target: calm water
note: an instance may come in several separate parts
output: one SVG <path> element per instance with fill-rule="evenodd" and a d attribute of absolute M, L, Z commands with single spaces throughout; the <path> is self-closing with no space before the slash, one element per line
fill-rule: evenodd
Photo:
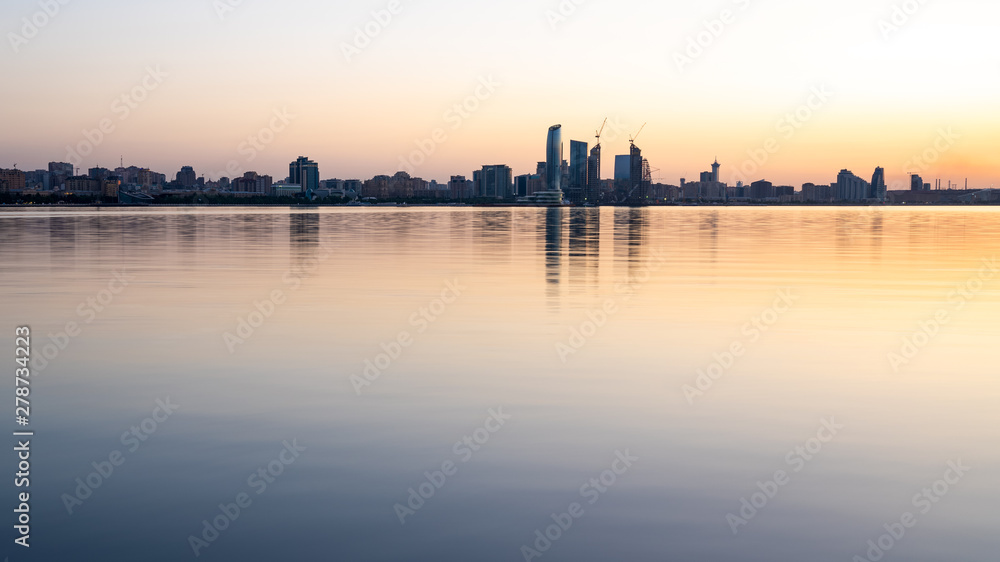
<path fill-rule="evenodd" d="M 5 547 L 12 560 L 191 560 L 219 560 L 486 561 L 553 560 L 848 562 L 881 540 L 886 560 L 972 562 L 996 560 L 1000 496 L 1000 387 L 996 357 L 1000 295 L 1000 259 L 1000 211 L 939 209 L 662 208 L 658 209 L 115 210 L 7 211 L 0 213 L 1 357 L 12 364 L 15 326 L 30 325 L 37 368 L 32 377 L 32 549 Z M 232 521 L 219 510 L 240 496 L 251 503 Z M 143 422 L 167 398 L 178 410 Z M 942 483 L 951 461 L 972 467 Z M 11 451 L 1 459 L 8 476 L 16 471 Z M 3 509 L 16 507 L 9 483 Z M 63 335 L 69 321 L 77 324 L 76 336 Z M 88 477 L 100 487 L 77 490 Z M 909 511 L 908 527 L 894 526 Z M 206 519 L 224 528 L 205 531 Z"/>

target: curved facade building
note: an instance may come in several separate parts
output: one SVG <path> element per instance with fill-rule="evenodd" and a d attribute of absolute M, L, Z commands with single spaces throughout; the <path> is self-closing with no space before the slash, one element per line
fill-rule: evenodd
<path fill-rule="evenodd" d="M 546 156 L 546 191 L 561 191 L 562 167 L 562 153 L 561 124 L 550 127 L 548 134 Z"/>

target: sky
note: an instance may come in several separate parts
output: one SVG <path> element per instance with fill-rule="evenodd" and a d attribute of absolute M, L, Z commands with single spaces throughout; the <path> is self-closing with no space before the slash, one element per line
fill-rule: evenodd
<path fill-rule="evenodd" d="M 72 161 L 80 167 L 134 165 L 152 168 L 171 177 L 185 164 L 211 180 L 252 170 L 284 179 L 290 162 L 302 154 L 319 162 L 321 178 L 364 179 L 401 170 L 441 182 L 489 164 L 508 164 L 516 174 L 532 173 L 544 154 L 548 126 L 562 124 L 567 159 L 570 139 L 592 143 L 605 117 L 603 177 L 613 176 L 613 155 L 628 153 L 629 138 L 646 125 L 635 141 L 663 184 L 695 179 L 718 157 L 723 182 L 768 180 L 780 185 L 833 182 L 842 168 L 869 179 L 877 165 L 885 168 L 890 187 L 909 185 L 908 173 L 978 187 L 1000 186 L 1000 114 L 993 108 L 1000 95 L 1000 56 L 995 33 L 1000 4 L 990 0 L 723 0 L 704 2 L 665 0 L 510 0 L 486 3 L 451 0 L 174 0 L 166 3 L 105 0 L 6 0 L 0 4 L 0 75 L 8 78 L 0 88 L 0 168 L 44 169 L 49 161 Z"/>

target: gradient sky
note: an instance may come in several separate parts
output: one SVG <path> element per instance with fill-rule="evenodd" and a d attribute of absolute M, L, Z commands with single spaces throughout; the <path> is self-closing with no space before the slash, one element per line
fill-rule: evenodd
<path fill-rule="evenodd" d="M 986 187 L 1000 183 L 1000 117 L 994 108 L 1000 95 L 1000 56 L 995 35 L 1000 3 L 986 0 L 926 0 L 887 41 L 879 27 L 904 0 L 721 0 L 714 2 L 565 0 L 576 9 L 553 27 L 550 13 L 559 13 L 560 0 L 476 3 L 453 0 L 399 0 L 400 12 L 349 62 L 342 50 L 388 1 L 248 0 L 176 0 L 169 2 L 127 2 L 123 0 L 71 0 L 33 37 L 13 48 L 11 34 L 22 33 L 23 20 L 40 12 L 38 0 L 5 0 L 0 6 L 4 45 L 0 46 L 0 75 L 4 75 L 0 167 L 38 168 L 67 159 L 67 146 L 77 146 L 106 117 L 116 127 L 80 165 L 115 167 L 123 154 L 125 163 L 149 167 L 173 177 L 182 164 L 215 179 L 230 165 L 283 178 L 289 161 L 302 154 L 319 161 L 321 178 L 362 178 L 406 168 L 400 163 L 438 128 L 446 135 L 424 162 L 412 166 L 413 175 L 443 181 L 486 164 L 508 163 L 516 174 L 529 173 L 543 157 L 547 127 L 561 122 L 566 145 L 573 138 L 591 143 L 605 116 L 621 125 L 604 133 L 604 177 L 612 176 L 613 155 L 627 153 L 629 135 L 648 122 L 637 142 L 664 183 L 696 178 L 718 156 L 724 181 L 767 179 L 779 184 L 828 183 L 845 167 L 868 179 L 877 164 L 886 168 L 889 182 L 903 182 L 915 158 L 930 150 L 922 176 Z M 285 108 L 296 117 L 251 162 L 240 144 L 269 125 L 274 111 Z M 674 57 L 727 8 L 734 18 L 681 72 Z M 150 67 L 168 74 L 127 116 L 114 101 L 141 84 Z M 781 121 L 821 87 L 833 93 L 792 135 Z M 474 94 L 482 79 L 500 84 L 463 119 L 447 112 Z M 761 166 L 747 162 L 771 138 L 778 147 Z M 218 5 L 240 3 L 220 17 Z M 951 142 L 937 140 L 951 128 Z"/>

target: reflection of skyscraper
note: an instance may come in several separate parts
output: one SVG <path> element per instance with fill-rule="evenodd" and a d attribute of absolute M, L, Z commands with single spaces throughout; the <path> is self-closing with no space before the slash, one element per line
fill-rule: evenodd
<path fill-rule="evenodd" d="M 561 268 L 562 248 L 562 236 L 564 213 L 562 208 L 550 208 L 546 211 L 545 220 L 545 231 L 546 279 L 549 286 L 549 299 L 558 298 Z"/>
<path fill-rule="evenodd" d="M 555 125 L 549 129 L 547 142 L 546 177 L 546 189 L 549 191 L 558 191 L 562 188 L 561 184 L 562 172 L 561 173 L 562 154 L 561 125 Z"/>
<path fill-rule="evenodd" d="M 571 285 L 593 287 L 597 286 L 600 257 L 600 220 L 601 210 L 596 208 L 577 208 L 570 211 L 569 222 L 568 261 L 568 278 Z"/>
<path fill-rule="evenodd" d="M 315 213 L 291 214 L 289 218 L 289 238 L 291 271 L 301 279 L 313 275 L 318 265 L 317 256 L 319 244 L 320 222 L 320 215 Z"/>

